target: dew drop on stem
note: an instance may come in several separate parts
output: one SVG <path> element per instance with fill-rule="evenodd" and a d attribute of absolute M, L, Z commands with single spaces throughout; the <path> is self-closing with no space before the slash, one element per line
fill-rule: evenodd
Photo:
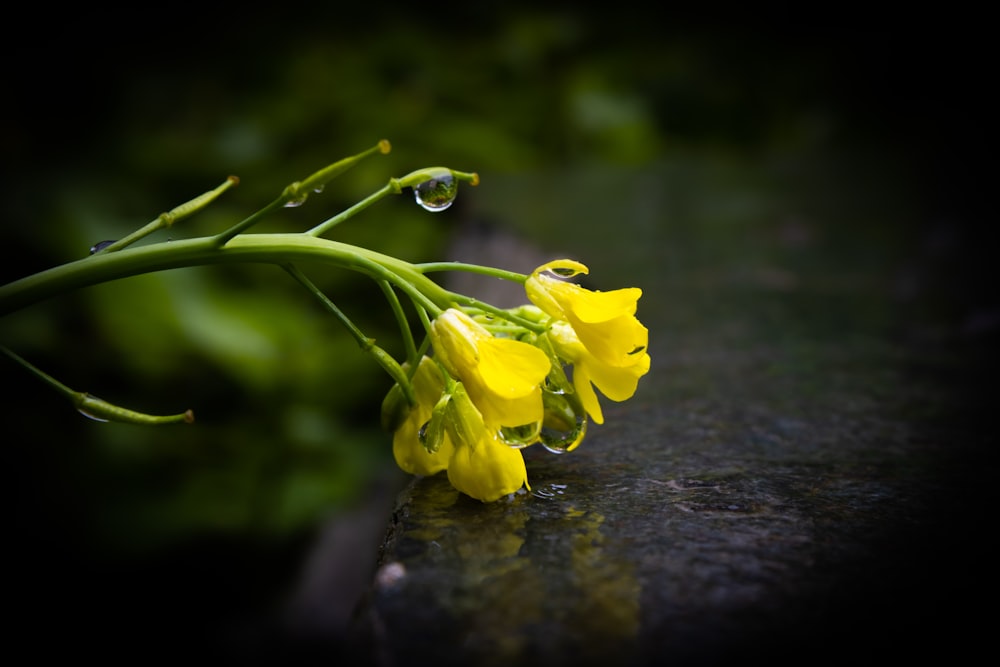
<path fill-rule="evenodd" d="M 450 207 L 456 198 L 458 187 L 457 181 L 449 172 L 442 172 L 434 177 L 413 187 L 414 194 L 416 202 L 426 210 L 433 212 L 440 212 Z"/>
<path fill-rule="evenodd" d="M 116 242 L 115 240 L 104 240 L 95 244 L 90 248 L 89 253 L 92 255 L 102 250 L 108 246 Z"/>

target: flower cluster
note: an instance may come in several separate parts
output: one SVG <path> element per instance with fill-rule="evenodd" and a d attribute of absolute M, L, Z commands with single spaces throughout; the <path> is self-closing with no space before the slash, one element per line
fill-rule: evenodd
<path fill-rule="evenodd" d="M 415 264 L 361 247 L 321 237 L 381 199 L 411 189 L 417 204 L 429 211 L 445 211 L 455 199 L 459 181 L 477 185 L 480 176 L 443 167 L 422 168 L 390 181 L 370 196 L 302 233 L 246 233 L 268 213 L 302 205 L 311 194 L 321 192 L 328 181 L 370 155 L 389 153 L 390 145 L 386 140 L 324 168 L 288 185 L 273 202 L 215 235 L 130 246 L 196 213 L 239 182 L 236 177 L 166 213 L 121 239 L 94 244 L 90 256 L 0 286 L 0 316 L 64 291 L 134 275 L 178 267 L 225 262 L 270 263 L 281 267 L 340 321 L 359 344 L 396 382 L 382 403 L 382 423 L 393 435 L 393 452 L 398 465 L 410 474 L 431 475 L 444 471 L 455 489 L 487 503 L 529 486 L 521 449 L 537 443 L 555 453 L 572 451 L 584 439 L 588 422 L 604 423 L 598 392 L 612 401 L 623 401 L 634 395 L 639 379 L 649 371 L 648 331 L 635 317 L 641 290 L 633 287 L 606 292 L 588 290 L 568 279 L 589 272 L 585 265 L 568 259 L 552 261 L 525 275 L 496 268 L 453 262 Z M 402 364 L 367 336 L 299 267 L 299 260 L 360 272 L 379 284 L 393 311 L 407 351 Z M 506 310 L 445 289 L 425 274 L 442 270 L 471 271 L 523 284 L 529 304 Z M 149 424 L 191 423 L 193 412 L 152 416 L 123 408 L 69 388 L 1 345 L 0 352 L 72 400 L 80 412 L 97 420 Z M 400 296 L 407 296 L 426 330 L 426 339 L 418 346 Z"/>
<path fill-rule="evenodd" d="M 383 422 L 394 433 L 393 450 L 396 463 L 407 473 L 430 476 L 444 470 L 455 489 L 484 502 L 494 501 L 529 485 L 521 448 L 537 443 L 554 452 L 572 451 L 585 436 L 588 418 L 599 425 L 605 420 L 595 389 L 612 401 L 624 401 L 635 393 L 639 378 L 649 371 L 648 331 L 635 316 L 641 290 L 635 287 L 605 292 L 588 290 L 565 279 L 589 272 L 586 266 L 571 260 L 557 260 L 541 266 L 523 281 L 530 304 L 507 311 L 486 311 L 472 307 L 449 307 L 429 322 L 430 356 L 424 355 L 414 369 L 406 365 L 412 388 L 413 401 L 406 403 L 398 383 L 383 403 Z"/>

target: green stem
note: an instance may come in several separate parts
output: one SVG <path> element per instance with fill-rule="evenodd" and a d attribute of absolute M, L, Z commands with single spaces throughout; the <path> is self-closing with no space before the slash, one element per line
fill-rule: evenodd
<path fill-rule="evenodd" d="M 242 233 L 254 225 L 267 215 L 276 210 L 285 207 L 289 200 L 284 194 L 240 222 L 226 230 L 212 237 L 213 244 L 217 247 L 221 247 L 225 245 L 233 238 Z"/>
<path fill-rule="evenodd" d="M 65 385 L 28 362 L 4 346 L 0 346 L 0 350 L 12 360 L 67 398 L 81 414 L 98 421 L 113 421 L 126 423 L 150 425 L 181 423 L 191 423 L 195 420 L 191 410 L 175 415 L 151 415 L 120 407 L 84 392 L 78 392 Z"/>
<path fill-rule="evenodd" d="M 398 297 L 390 283 L 384 280 L 378 280 L 378 284 L 390 305 L 402 335 L 407 359 L 410 363 L 414 367 L 419 361 L 417 350 L 410 326 Z"/>
<path fill-rule="evenodd" d="M 399 194 L 401 190 L 396 179 L 390 179 L 389 183 L 381 189 L 333 217 L 314 227 L 305 233 L 311 236 L 320 236 L 336 226 L 382 199 L 391 194 Z"/>
<path fill-rule="evenodd" d="M 286 186 L 281 195 L 265 207 L 237 224 L 214 237 L 216 246 L 226 245 L 228 241 L 247 230 L 269 213 L 292 204 L 301 204 L 312 193 L 321 191 L 330 180 L 355 165 L 363 159 L 376 153 L 388 154 L 392 147 L 387 140 L 383 139 L 374 146 L 356 155 L 350 156 L 317 171 L 301 181 L 297 181 Z"/>
<path fill-rule="evenodd" d="M 419 305 L 436 314 L 454 304 L 454 295 L 421 273 L 414 265 L 399 259 L 357 246 L 297 233 L 293 234 L 254 234 L 235 237 L 222 247 L 217 246 L 215 237 L 205 237 L 132 247 L 118 252 L 91 256 L 37 273 L 0 287 L 0 317 L 65 292 L 136 275 L 200 265 L 242 263 L 286 264 L 306 260 L 315 260 L 339 267 L 361 272 L 376 279 L 384 279 L 397 286 Z"/>
<path fill-rule="evenodd" d="M 457 171 L 442 167 L 437 167 L 417 170 L 399 178 L 391 178 L 386 186 L 356 204 L 309 230 L 306 234 L 319 237 L 336 226 L 389 195 L 398 195 L 407 187 L 415 187 L 421 183 L 436 177 L 443 173 L 448 174 L 452 177 L 469 183 L 474 186 L 479 183 L 478 174 Z"/>
<path fill-rule="evenodd" d="M 115 252 L 122 249 L 160 229 L 168 228 L 182 219 L 188 217 L 208 205 L 224 192 L 239 183 L 239 179 L 234 176 L 229 176 L 226 181 L 216 188 L 201 195 L 162 214 L 148 224 L 125 237 L 108 245 L 95 254 Z"/>
<path fill-rule="evenodd" d="M 450 297 L 453 302 L 461 306 L 476 308 L 482 311 L 489 313 L 506 321 L 512 322 L 518 326 L 536 333 L 544 333 L 548 327 L 535 321 L 524 318 L 508 310 L 500 308 L 486 302 L 467 296 L 452 292 L 450 292 Z"/>
<path fill-rule="evenodd" d="M 371 195 L 335 216 L 323 222 L 306 232 L 310 236 L 320 236 L 336 226 L 389 195 L 399 195 L 405 187 L 415 187 L 421 183 L 436 177 L 443 173 L 462 181 L 468 182 L 475 187 L 479 182 L 478 174 L 457 171 L 442 167 L 419 169 L 400 178 L 391 178 L 385 186 Z"/>
<path fill-rule="evenodd" d="M 366 336 L 361 331 L 339 307 L 334 303 L 310 280 L 296 267 L 290 263 L 281 266 L 322 303 L 326 309 L 335 315 L 355 339 L 363 350 L 374 357 L 383 368 L 400 386 L 409 404 L 414 405 L 416 401 L 414 392 L 406 373 L 397 361 L 383 349 L 375 344 L 373 339 Z"/>
<path fill-rule="evenodd" d="M 523 274 L 493 267 L 457 262 L 432 262 L 415 265 L 417 269 L 423 273 L 428 273 L 438 271 L 461 271 L 495 277 L 501 279 L 524 284 L 529 276 Z M 547 328 L 537 322 L 523 318 L 508 310 L 498 308 L 488 303 L 460 294 L 452 293 L 451 297 L 454 302 L 460 305 L 477 308 L 513 323 L 517 326 L 542 334 Z"/>
<path fill-rule="evenodd" d="M 524 284 L 528 277 L 527 275 L 492 267 L 458 262 L 431 262 L 418 264 L 416 266 L 421 272 L 426 273 L 441 271 L 460 271 L 485 275 Z"/>

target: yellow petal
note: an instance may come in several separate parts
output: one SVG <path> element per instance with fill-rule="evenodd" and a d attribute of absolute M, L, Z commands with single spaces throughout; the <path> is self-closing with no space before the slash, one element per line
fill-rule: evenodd
<path fill-rule="evenodd" d="M 636 312 L 638 299 L 642 296 L 642 289 L 633 287 L 604 292 L 587 290 L 576 285 L 567 285 L 572 288 L 562 293 L 562 298 L 565 302 L 561 304 L 565 310 L 570 310 L 580 321 L 589 323 L 602 322 L 624 315 L 632 315 Z"/>
<path fill-rule="evenodd" d="M 583 406 L 587 413 L 595 423 L 600 424 L 604 423 L 602 410 L 598 399 L 592 386 L 586 365 L 575 365 L 573 371 L 573 383 L 577 394 L 580 399 Z"/>
<path fill-rule="evenodd" d="M 550 370 L 550 362 L 547 356 L 542 350 L 527 343 L 508 339 L 495 339 L 481 345 L 478 371 L 487 387 L 499 397 L 518 398 L 530 393 L 539 386 Z"/>
<path fill-rule="evenodd" d="M 581 274 L 588 274 L 589 270 L 587 266 L 574 260 L 566 259 L 557 259 L 549 262 L 537 268 L 532 272 L 532 276 L 537 276 L 543 273 L 548 272 L 565 277 L 571 277 Z"/>
<path fill-rule="evenodd" d="M 602 364 L 596 361 L 587 365 L 589 375 L 591 380 L 603 394 L 613 401 L 619 402 L 627 400 L 633 396 L 637 388 L 639 378 L 646 374 L 650 367 L 650 358 L 648 354 L 637 355 L 637 363 L 627 367 L 619 367 Z"/>
<path fill-rule="evenodd" d="M 452 485 L 461 492 L 484 502 L 492 502 L 502 497 L 515 492 L 527 484 L 527 472 L 521 452 L 499 442 L 484 432 L 482 436 L 474 446 L 464 444 L 456 447 L 448 466 L 448 478 Z"/>
<path fill-rule="evenodd" d="M 570 323 L 587 351 L 605 363 L 618 366 L 634 365 L 635 361 L 634 350 L 644 350 L 648 345 L 648 329 L 633 316 L 625 315 L 599 324 L 589 325 L 570 318 Z"/>
<path fill-rule="evenodd" d="M 453 446 L 447 434 L 437 452 L 428 452 L 419 440 L 419 431 L 430 418 L 435 404 L 442 394 L 444 384 L 439 370 L 434 362 L 428 357 L 423 357 L 412 380 L 417 403 L 396 431 L 393 438 L 393 454 L 397 464 L 406 473 L 420 475 L 431 475 L 445 469 L 453 451 Z"/>
<path fill-rule="evenodd" d="M 478 362 L 480 341 L 491 337 L 489 333 L 460 310 L 448 309 L 432 321 L 430 333 L 436 357 L 453 375 L 459 375 L 463 369 L 474 367 Z"/>
<path fill-rule="evenodd" d="M 429 476 L 446 469 L 454 448 L 449 438 L 446 434 L 444 440 L 436 452 L 428 452 L 419 441 L 418 434 L 419 427 L 414 427 L 410 422 L 406 422 L 396 433 L 393 440 L 393 456 L 400 469 L 409 474 Z"/>
<path fill-rule="evenodd" d="M 531 393 L 517 398 L 501 398 L 481 385 L 473 382 L 465 383 L 470 398 L 482 414 L 484 422 L 494 429 L 504 426 L 519 426 L 536 423 L 542 419 L 544 412 L 540 387 L 536 387 Z"/>

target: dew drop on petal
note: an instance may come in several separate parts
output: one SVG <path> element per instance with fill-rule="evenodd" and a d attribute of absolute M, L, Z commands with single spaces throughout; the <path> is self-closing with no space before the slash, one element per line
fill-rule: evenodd
<path fill-rule="evenodd" d="M 413 187 L 414 194 L 416 202 L 426 210 L 433 212 L 440 212 L 451 206 L 457 196 L 458 184 L 455 178 L 448 171 L 442 171 L 432 178 Z"/>

